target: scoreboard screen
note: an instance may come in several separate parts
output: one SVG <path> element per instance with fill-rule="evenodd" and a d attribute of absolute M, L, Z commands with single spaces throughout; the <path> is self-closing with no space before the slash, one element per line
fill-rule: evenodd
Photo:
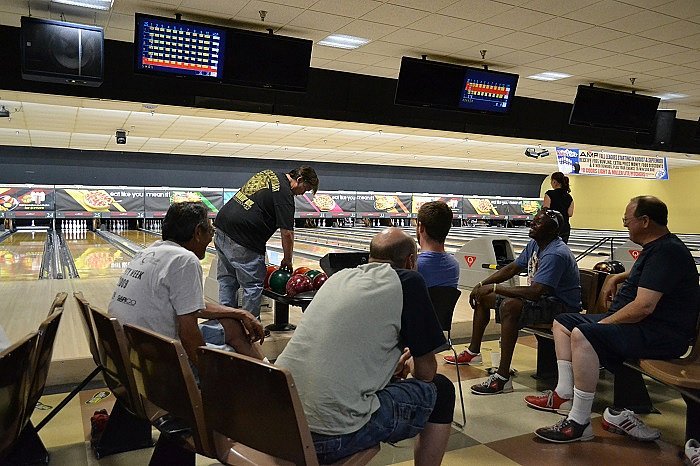
<path fill-rule="evenodd" d="M 217 79 L 222 79 L 224 50 L 226 39 L 226 29 L 204 24 L 145 15 L 137 13 L 135 29 L 135 65 L 136 71 L 148 73 L 203 77 Z"/>
<path fill-rule="evenodd" d="M 467 68 L 465 72 L 459 105 L 461 109 L 489 112 L 504 113 L 508 111 L 514 95 L 518 79 L 518 75 L 514 74 L 484 70 L 472 68 Z"/>

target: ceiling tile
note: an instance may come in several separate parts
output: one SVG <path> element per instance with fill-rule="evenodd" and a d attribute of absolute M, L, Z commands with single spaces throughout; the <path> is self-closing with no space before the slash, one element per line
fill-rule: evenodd
<path fill-rule="evenodd" d="M 519 30 L 530 31 L 532 27 L 539 24 L 554 18 L 554 16 L 536 11 L 519 8 L 513 8 L 498 15 L 484 20 L 483 23 Z"/>
<path fill-rule="evenodd" d="M 288 24 L 298 27 L 332 32 L 352 22 L 352 18 L 333 15 L 326 13 L 311 11 L 308 10 L 301 13 L 288 23 Z"/>
<path fill-rule="evenodd" d="M 693 48 L 697 47 L 697 44 L 700 43 L 700 33 L 691 36 L 680 39 L 673 40 L 672 42 L 677 45 Z"/>
<path fill-rule="evenodd" d="M 319 0 L 309 8 L 311 10 L 316 11 L 349 17 L 358 18 L 368 13 L 382 5 L 381 2 L 370 0 Z"/>
<path fill-rule="evenodd" d="M 498 57 L 497 62 L 515 65 L 520 65 L 529 64 L 535 61 L 541 60 L 549 58 L 545 55 L 524 51 L 516 51 L 511 53 L 502 55 Z"/>
<path fill-rule="evenodd" d="M 628 52 L 659 44 L 659 42 L 637 36 L 629 35 L 617 39 L 596 45 L 600 48 L 616 52 Z"/>
<path fill-rule="evenodd" d="M 653 7 L 654 10 L 663 13 L 682 19 L 692 19 L 693 16 L 700 15 L 700 3 L 695 0 L 676 0 Z"/>
<path fill-rule="evenodd" d="M 261 27 L 265 27 L 265 23 L 270 22 L 277 24 L 286 24 L 297 18 L 299 15 L 304 13 L 304 9 L 255 0 L 253 0 L 245 4 L 234 17 L 234 19 L 246 19 L 254 21 Z M 265 22 L 260 22 L 260 10 L 267 11 Z M 308 26 L 312 29 L 321 29 L 310 25 Z M 214 5 L 218 5 L 219 2 L 215 2 Z M 211 1 L 206 3 L 212 4 Z"/>
<path fill-rule="evenodd" d="M 355 20 L 333 32 L 336 33 L 350 35 L 367 39 L 372 40 L 384 39 L 388 35 L 398 30 L 397 27 L 379 23 L 362 20 Z"/>
<path fill-rule="evenodd" d="M 646 29 L 637 33 L 637 35 L 665 42 L 671 42 L 698 34 L 700 34 L 700 24 L 695 23 L 688 21 L 681 20 L 670 23 L 660 27 Z M 698 43 L 693 41 L 693 45 L 687 45 L 690 47 Z"/>
<path fill-rule="evenodd" d="M 437 14 L 432 14 L 415 22 L 410 25 L 411 29 L 440 34 L 443 35 L 448 35 L 469 27 L 471 22 L 463 19 Z"/>
<path fill-rule="evenodd" d="M 411 46 L 419 46 L 440 37 L 440 35 L 406 28 L 402 28 L 382 38 L 383 41 L 399 44 L 403 44 Z"/>
<path fill-rule="evenodd" d="M 429 15 L 424 11 L 398 6 L 385 4 L 362 16 L 362 18 L 371 21 L 402 27 L 407 26 Z"/>
<path fill-rule="evenodd" d="M 660 61 L 680 65 L 684 65 L 693 63 L 700 60 L 700 49 L 695 49 L 684 52 L 666 56 L 660 57 L 657 59 Z"/>
<path fill-rule="evenodd" d="M 602 1 L 585 7 L 564 15 L 565 17 L 595 25 L 601 25 L 642 11 L 642 9 L 613 0 L 604 0 Z"/>
<path fill-rule="evenodd" d="M 448 7 L 438 10 L 438 13 L 477 22 L 483 22 L 483 20 L 502 14 L 512 9 L 512 6 L 497 1 L 489 0 L 459 0 Z"/>
<path fill-rule="evenodd" d="M 425 11 L 434 12 L 445 8 L 455 3 L 455 0 L 428 0 L 430 1 L 422 0 L 389 0 L 387 3 L 394 5 L 406 7 Z"/>
<path fill-rule="evenodd" d="M 573 2 L 570 2 L 558 0 L 529 0 L 520 5 L 525 8 L 559 16 L 566 14 L 594 3 L 598 2 L 600 0 L 577 0 Z"/>
<path fill-rule="evenodd" d="M 633 34 L 662 26 L 676 21 L 676 19 L 667 15 L 647 10 L 644 10 L 637 13 L 612 21 L 605 23 L 605 27 L 628 33 Z M 647 36 L 658 40 L 659 37 Z"/>
<path fill-rule="evenodd" d="M 548 41 L 547 37 L 521 32 L 515 32 L 490 40 L 488 43 L 508 47 L 518 46 L 516 48 L 529 48 L 532 46 Z M 546 54 L 546 52 L 541 52 Z"/>
<path fill-rule="evenodd" d="M 565 53 L 559 54 L 558 57 L 576 61 L 593 63 L 598 64 L 598 60 L 615 55 L 615 53 L 610 51 L 601 49 L 594 47 L 585 47 Z"/>
<path fill-rule="evenodd" d="M 373 65 L 383 61 L 387 58 L 379 55 L 377 55 L 364 53 L 359 51 L 352 51 L 342 56 L 342 61 L 351 63 L 355 63 L 365 65 Z"/>
<path fill-rule="evenodd" d="M 483 42 L 488 42 L 494 39 L 514 32 L 514 30 L 480 23 L 473 23 L 468 27 L 454 33 L 450 34 L 451 36 L 471 40 Z"/>
<path fill-rule="evenodd" d="M 447 54 L 451 54 L 459 52 L 466 49 L 474 48 L 477 44 L 476 42 L 444 36 L 427 42 L 422 45 L 421 48 L 427 50 L 436 51 Z"/>
<path fill-rule="evenodd" d="M 552 38 L 559 38 L 571 35 L 590 28 L 590 25 L 566 18 L 556 17 L 538 24 L 536 26 L 526 29 L 526 32 L 540 35 Z"/>
<path fill-rule="evenodd" d="M 583 46 L 589 46 L 604 43 L 624 37 L 626 34 L 618 31 L 596 26 L 571 35 L 567 35 L 562 37 L 564 39 L 571 42 L 580 44 Z"/>

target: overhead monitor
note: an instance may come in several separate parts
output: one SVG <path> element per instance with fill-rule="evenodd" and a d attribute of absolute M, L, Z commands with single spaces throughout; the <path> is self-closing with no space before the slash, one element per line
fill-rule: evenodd
<path fill-rule="evenodd" d="M 247 86 L 296 91 L 304 91 L 307 86 L 313 41 L 305 39 L 234 29 L 230 29 L 227 50 L 224 82 L 228 83 Z"/>
<path fill-rule="evenodd" d="M 491 71 L 482 69 L 472 68 L 466 68 L 464 74 L 459 103 L 459 108 L 469 110 L 487 112 L 504 113 L 509 110 L 514 96 L 519 76 L 515 74 Z"/>
<path fill-rule="evenodd" d="M 395 97 L 395 103 L 399 104 L 448 109 L 457 109 L 457 105 L 460 95 L 460 88 L 464 74 L 463 66 L 422 59 L 407 57 L 402 57 L 400 70 Z"/>
<path fill-rule="evenodd" d="M 580 125 L 609 128 L 639 132 L 651 132 L 654 126 L 655 118 L 660 98 L 584 85 L 579 85 L 570 117 L 569 123 L 573 125 Z"/>
<path fill-rule="evenodd" d="M 140 72 L 158 74 L 199 77 L 221 80 L 224 67 L 224 56 L 226 40 L 226 28 L 197 23 L 146 15 L 137 13 L 135 28 L 135 71 Z"/>

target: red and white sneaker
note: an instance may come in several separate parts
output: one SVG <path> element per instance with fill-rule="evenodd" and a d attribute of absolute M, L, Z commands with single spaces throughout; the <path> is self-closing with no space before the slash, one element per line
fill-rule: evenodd
<path fill-rule="evenodd" d="M 571 411 L 572 405 L 572 400 L 561 398 L 554 390 L 547 390 L 538 395 L 534 395 L 526 396 L 524 400 L 528 406 L 540 410 L 556 412 L 563 414 L 567 414 Z"/>
<path fill-rule="evenodd" d="M 651 441 L 656 440 L 661 437 L 661 432 L 657 429 L 647 426 L 634 412 L 625 409 L 620 411 L 617 411 L 610 408 L 606 408 L 603 415 L 602 427 L 606 430 L 615 433 L 626 435 L 640 441 Z"/>
<path fill-rule="evenodd" d="M 465 350 L 458 354 L 457 359 L 452 355 L 444 356 L 444 361 L 449 364 L 472 365 L 477 365 L 482 364 L 482 356 L 480 352 L 474 355 L 469 353 L 467 350 Z"/>

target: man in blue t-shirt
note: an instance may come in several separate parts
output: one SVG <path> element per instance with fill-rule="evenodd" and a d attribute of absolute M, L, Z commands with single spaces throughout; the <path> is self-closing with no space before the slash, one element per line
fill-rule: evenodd
<path fill-rule="evenodd" d="M 417 218 L 416 234 L 420 247 L 421 252 L 418 256 L 417 269 L 424 279 L 428 288 L 436 286 L 457 287 L 459 278 L 459 265 L 452 254 L 445 252 L 445 240 L 450 230 L 453 217 L 452 211 L 444 201 L 434 201 L 423 204 L 418 211 Z"/>
<path fill-rule="evenodd" d="M 551 323 L 557 314 L 581 311 L 581 294 L 579 270 L 571 251 L 558 235 L 560 226 L 563 222 L 562 215 L 557 211 L 544 208 L 533 219 L 529 235 L 531 240 L 516 260 L 476 285 L 470 295 L 469 301 L 474 310 L 473 331 L 470 346 L 456 358 L 449 356 L 445 358 L 446 362 L 464 364 L 481 362 L 480 347 L 484 332 L 490 319 L 490 310 L 495 309 L 496 321 L 501 323 L 501 360 L 497 371 L 484 382 L 471 387 L 472 393 L 480 395 L 498 394 L 513 391 L 510 373 L 510 365 L 518 335 L 518 330 L 527 325 Z M 528 286 L 510 286 L 498 285 L 526 270 Z"/>

